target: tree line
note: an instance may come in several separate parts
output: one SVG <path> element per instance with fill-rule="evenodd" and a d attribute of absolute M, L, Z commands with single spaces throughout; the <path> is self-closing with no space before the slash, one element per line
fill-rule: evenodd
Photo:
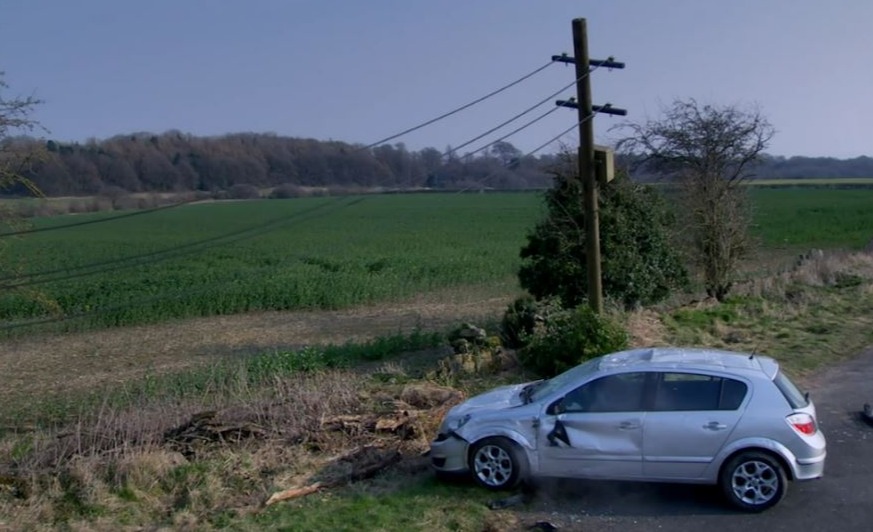
<path fill-rule="evenodd" d="M 200 137 L 169 130 L 162 134 L 140 133 L 78 143 L 39 140 L 26 137 L 8 138 L 4 141 L 26 152 L 42 151 L 21 173 L 47 196 L 99 194 L 108 190 L 131 192 L 222 191 L 243 185 L 260 188 L 287 185 L 306 187 L 361 187 L 455 189 L 513 189 L 546 188 L 552 184 L 549 170 L 558 163 L 556 155 L 525 156 L 509 142 L 499 142 L 478 154 L 454 154 L 449 147 L 443 152 L 431 147 L 418 150 L 407 149 L 402 143 L 383 145 L 369 149 L 343 142 L 278 136 L 274 134 L 242 133 L 211 137 Z M 755 178 L 873 177 L 873 158 L 865 157 L 843 160 L 824 157 L 791 157 L 763 156 L 755 169 Z M 4 191 L 11 195 L 28 195 L 28 191 L 20 183 Z M 635 179 L 644 181 L 653 176 L 643 168 L 634 174 Z"/>
<path fill-rule="evenodd" d="M 544 169 L 554 163 L 554 155 L 525 156 L 509 142 L 499 142 L 477 155 L 458 155 L 431 148 L 410 151 L 402 143 L 382 145 L 369 149 L 343 142 L 277 136 L 273 134 L 243 133 L 211 137 L 199 137 L 174 131 L 159 134 L 140 133 L 78 143 L 65 143 L 24 138 L 6 139 L 25 152 L 39 148 L 43 153 L 21 172 L 47 196 L 98 194 L 108 189 L 130 192 L 217 191 L 228 190 L 235 186 L 272 187 L 283 185 L 307 187 L 380 187 L 405 189 L 423 187 L 440 189 L 477 188 L 515 189 L 547 187 L 551 181 Z M 27 194 L 19 185 L 6 190 L 6 194 Z"/>
<path fill-rule="evenodd" d="M 873 178 L 873 157 L 866 156 L 844 159 L 824 157 L 794 156 L 790 157 L 761 154 L 750 168 L 749 180 L 760 179 L 810 179 L 833 178 Z M 637 156 L 624 154 L 618 157 L 625 167 L 631 168 L 634 179 L 641 182 L 648 182 L 660 180 L 664 177 L 664 172 L 643 161 Z"/>

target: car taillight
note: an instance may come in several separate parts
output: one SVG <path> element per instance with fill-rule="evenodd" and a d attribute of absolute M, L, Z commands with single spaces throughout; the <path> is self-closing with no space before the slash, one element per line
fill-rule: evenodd
<path fill-rule="evenodd" d="M 798 413 L 788 416 L 786 419 L 790 426 L 799 432 L 805 435 L 814 435 L 817 430 L 815 419 L 811 415 L 803 413 Z"/>

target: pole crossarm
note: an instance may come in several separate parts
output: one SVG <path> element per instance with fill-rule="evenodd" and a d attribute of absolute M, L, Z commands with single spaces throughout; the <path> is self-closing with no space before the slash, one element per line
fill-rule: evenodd
<path fill-rule="evenodd" d="M 592 111 L 596 113 L 624 116 L 627 116 L 627 110 L 614 107 L 608 103 L 602 106 L 598 105 L 592 105 Z M 575 109 L 579 109 L 579 106 L 573 98 L 569 100 L 558 100 L 555 102 L 558 107 L 566 107 Z"/>
<path fill-rule="evenodd" d="M 589 66 L 602 67 L 612 69 L 625 69 L 625 62 L 616 62 L 612 56 L 604 60 L 589 59 Z M 564 53 L 560 55 L 553 55 L 551 59 L 555 62 L 559 62 L 569 64 L 576 64 L 576 59 Z"/>

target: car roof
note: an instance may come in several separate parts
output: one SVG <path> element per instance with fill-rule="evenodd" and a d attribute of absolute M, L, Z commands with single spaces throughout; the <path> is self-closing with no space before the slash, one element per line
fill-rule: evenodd
<path fill-rule="evenodd" d="M 706 371 L 716 370 L 751 375 L 763 373 L 767 378 L 772 380 L 778 372 L 778 363 L 770 357 L 755 354 L 734 352 L 725 350 L 702 348 L 656 347 L 629 350 L 606 355 L 601 357 L 598 367 L 602 372 L 615 369 L 630 368 L 702 370 Z"/>

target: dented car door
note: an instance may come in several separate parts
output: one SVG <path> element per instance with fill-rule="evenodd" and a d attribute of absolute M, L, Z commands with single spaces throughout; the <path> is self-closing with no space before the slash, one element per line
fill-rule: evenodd
<path fill-rule="evenodd" d="M 644 371 L 606 376 L 587 383 L 571 391 L 549 409 L 542 421 L 538 438 L 540 470 L 543 475 L 594 478 L 636 479 L 642 477 L 643 437 L 646 414 L 643 408 L 647 375 Z"/>

